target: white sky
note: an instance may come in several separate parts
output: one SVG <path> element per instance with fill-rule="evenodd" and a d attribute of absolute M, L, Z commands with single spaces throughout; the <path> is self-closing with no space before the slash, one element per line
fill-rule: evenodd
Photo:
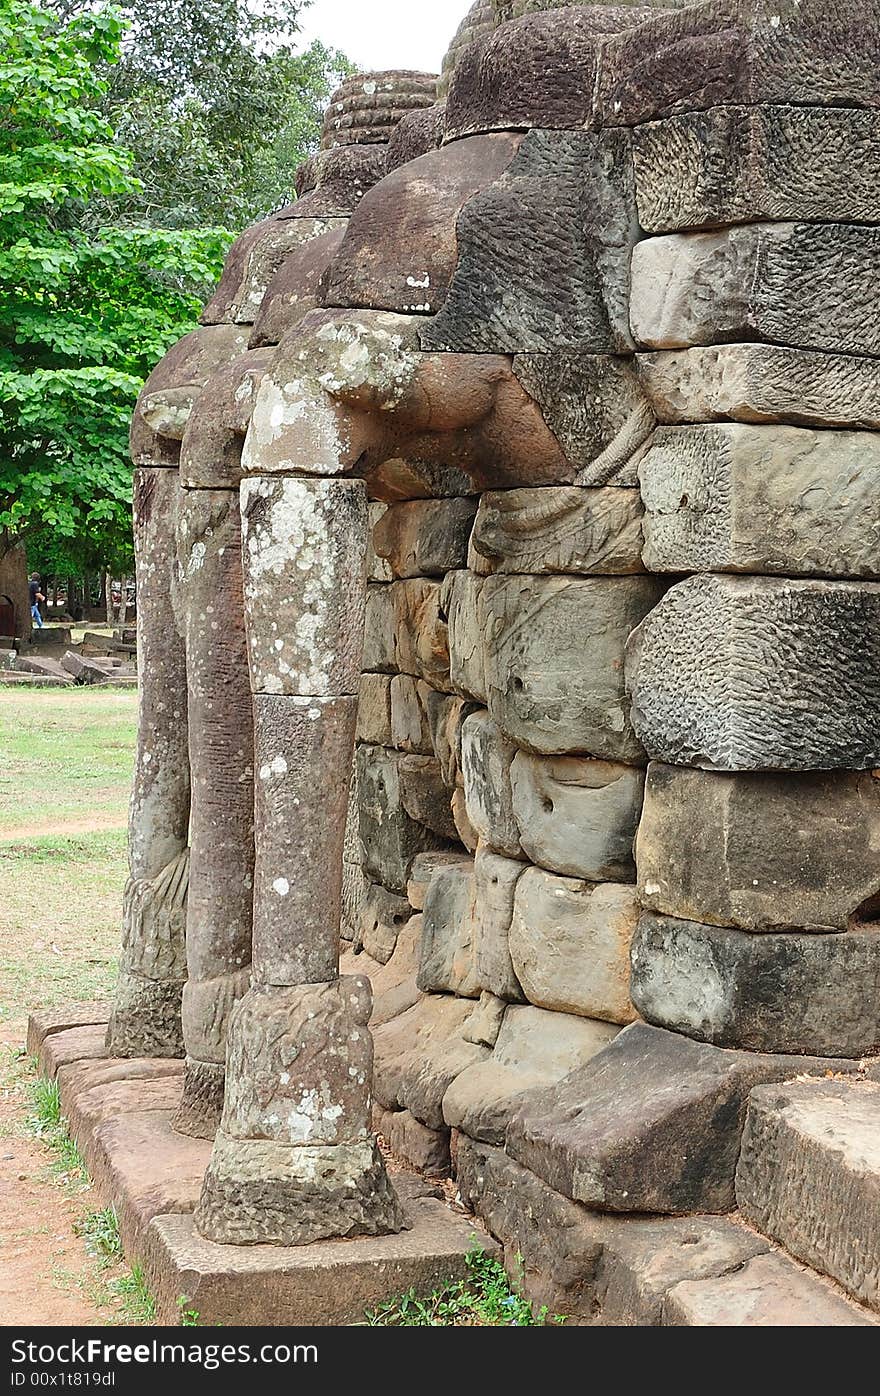
<path fill-rule="evenodd" d="M 306 46 L 314 39 L 321 39 L 327 46 L 341 49 L 357 67 L 364 70 L 402 68 L 439 73 L 442 59 L 459 23 L 470 7 L 473 0 L 312 0 L 312 4 L 301 14 L 301 38 Z"/>

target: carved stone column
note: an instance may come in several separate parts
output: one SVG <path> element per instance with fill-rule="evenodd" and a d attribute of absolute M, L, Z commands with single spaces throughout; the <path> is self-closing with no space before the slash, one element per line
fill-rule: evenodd
<path fill-rule="evenodd" d="M 288 478 L 245 478 L 241 488 L 245 598 L 255 737 L 254 984 L 234 1011 L 230 1027 L 225 1108 L 195 1220 L 202 1235 L 219 1242 L 299 1245 L 326 1237 L 377 1234 L 398 1231 L 406 1224 L 370 1128 L 372 1045 L 368 1024 L 372 996 L 367 979 L 338 976 L 343 853 L 363 638 L 367 520 L 366 491 L 362 481 Z"/>
<path fill-rule="evenodd" d="M 175 527 L 180 493 L 178 470 L 167 466 L 136 469 L 134 479 L 134 533 L 138 591 L 138 646 L 140 673 L 137 754 L 129 818 L 129 876 L 124 893 L 121 965 L 116 997 L 107 1037 L 107 1051 L 116 1056 L 179 1056 L 182 1052 L 181 997 L 186 974 L 185 923 L 189 869 L 187 845 L 190 803 L 190 785 L 187 740 L 185 652 L 174 605 Z"/>

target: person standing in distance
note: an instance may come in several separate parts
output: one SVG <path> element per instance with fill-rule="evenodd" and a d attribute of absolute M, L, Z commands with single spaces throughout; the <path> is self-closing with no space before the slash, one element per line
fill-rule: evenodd
<path fill-rule="evenodd" d="M 38 573 L 33 573 L 29 580 L 29 593 L 32 622 L 39 628 L 43 628 L 43 621 L 39 607 L 39 603 L 45 601 L 45 596 L 40 590 L 40 577 Z"/>

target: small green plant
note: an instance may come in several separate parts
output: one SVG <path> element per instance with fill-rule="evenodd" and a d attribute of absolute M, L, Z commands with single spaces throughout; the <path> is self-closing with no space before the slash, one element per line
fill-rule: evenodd
<path fill-rule="evenodd" d="M 189 1295 L 180 1295 L 177 1301 L 177 1305 L 180 1312 L 180 1326 L 199 1326 L 200 1314 L 195 1308 L 187 1307 L 190 1303 Z"/>
<path fill-rule="evenodd" d="M 514 1291 L 502 1264 L 480 1248 L 474 1248 L 466 1257 L 467 1275 L 465 1279 L 453 1282 L 425 1297 L 419 1297 L 414 1289 L 371 1310 L 365 1316 L 366 1326 L 541 1326 L 564 1323 L 564 1316 L 550 1316 L 546 1305 L 534 1313 L 532 1304 Z"/>
<path fill-rule="evenodd" d="M 75 1224 L 74 1231 L 84 1239 L 87 1250 L 92 1257 L 97 1259 L 102 1269 L 118 1261 L 122 1255 L 122 1245 L 117 1212 L 112 1204 L 104 1208 L 90 1213 Z"/>
<path fill-rule="evenodd" d="M 156 1302 L 148 1287 L 142 1267 L 136 1263 L 129 1272 L 115 1279 L 108 1281 L 107 1288 L 110 1293 L 122 1300 L 121 1309 L 122 1318 L 134 1325 L 144 1325 L 154 1322 L 156 1315 Z"/>
<path fill-rule="evenodd" d="M 31 1112 L 27 1119 L 27 1128 L 53 1155 L 51 1169 L 58 1180 L 72 1186 L 80 1187 L 89 1186 L 88 1175 L 83 1158 L 69 1134 L 67 1123 L 61 1113 L 59 1090 L 57 1082 L 39 1078 L 30 1084 Z"/>

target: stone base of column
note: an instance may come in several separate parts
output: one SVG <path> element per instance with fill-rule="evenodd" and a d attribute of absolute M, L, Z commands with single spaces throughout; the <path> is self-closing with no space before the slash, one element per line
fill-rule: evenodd
<path fill-rule="evenodd" d="M 122 970 L 119 977 L 115 1002 L 107 1030 L 106 1045 L 108 1055 L 127 1058 L 136 1057 L 174 1058 L 184 1056 L 184 1049 L 181 1010 L 184 981 L 163 981 L 146 979 Z"/>
<path fill-rule="evenodd" d="M 408 1229 L 409 1224 L 389 1179 L 374 1137 L 356 1143 L 318 1146 L 280 1144 L 270 1140 L 236 1140 L 218 1132 L 195 1216 L 196 1229 L 205 1239 L 224 1244 L 299 1246 L 331 1237 L 345 1238 L 393 1234 Z"/>
<path fill-rule="evenodd" d="M 185 1061 L 183 1089 L 180 1103 L 172 1119 L 172 1128 L 178 1133 L 194 1138 L 213 1139 L 217 1132 L 223 1111 L 225 1078 L 225 1067 L 221 1064 L 200 1062 L 188 1056 Z"/>

